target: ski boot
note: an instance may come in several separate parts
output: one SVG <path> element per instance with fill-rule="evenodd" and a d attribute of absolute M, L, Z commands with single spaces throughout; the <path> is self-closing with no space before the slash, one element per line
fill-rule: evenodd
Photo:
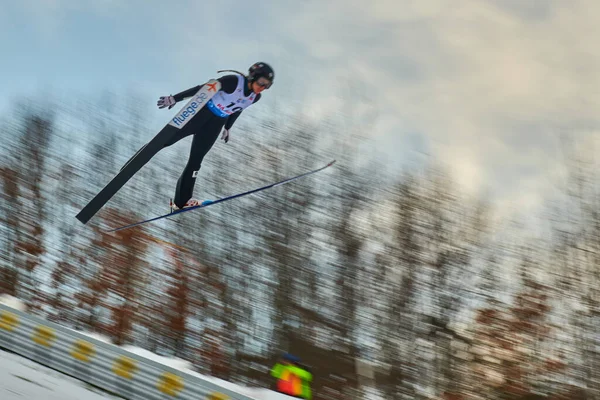
<path fill-rule="evenodd" d="M 185 209 L 185 208 L 197 206 L 202 205 L 207 205 L 211 203 L 213 203 L 213 201 L 209 200 L 205 200 L 201 202 L 199 200 L 195 199 L 191 199 L 186 202 L 186 203 L 183 208 Z M 172 213 L 179 210 L 180 210 L 175 204 L 171 198 L 170 200 L 170 204 L 169 205 L 171 214 Z"/>
<path fill-rule="evenodd" d="M 193 199 L 188 200 L 184 206 L 183 209 L 190 207 L 196 206 L 201 204 L 200 200 L 195 199 L 191 198 Z M 176 206 L 172 199 L 171 198 L 169 204 L 170 212 L 172 213 L 176 211 L 180 210 L 180 208 Z"/>

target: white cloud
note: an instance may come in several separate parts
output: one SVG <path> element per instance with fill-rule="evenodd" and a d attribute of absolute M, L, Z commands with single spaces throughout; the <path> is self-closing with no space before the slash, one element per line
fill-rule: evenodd
<path fill-rule="evenodd" d="M 463 0 L 443 8 L 444 2 L 415 2 L 406 4 L 374 2 L 378 6 L 355 9 L 350 18 L 360 15 L 362 24 L 320 27 L 310 30 L 309 43 L 317 36 L 336 41 L 345 35 L 352 43 L 344 43 L 349 68 L 372 72 L 361 77 L 366 82 L 376 81 L 373 89 L 380 108 L 387 107 L 397 118 L 397 126 L 408 126 L 435 141 L 436 158 L 445 160 L 459 171 L 457 177 L 468 187 L 475 181 L 493 183 L 498 180 L 522 187 L 530 198 L 541 196 L 532 192 L 535 188 L 518 179 L 524 169 L 536 179 L 544 179 L 548 163 L 557 162 L 555 148 L 558 130 L 575 132 L 581 124 L 598 125 L 597 109 L 600 104 L 600 58 L 593 42 L 582 38 L 600 37 L 600 29 L 596 23 L 600 10 L 600 3 L 588 1 L 554 3 L 537 14 L 533 6 L 528 12 L 500 7 L 489 2 Z M 379 42 L 370 47 L 352 39 L 369 36 L 378 22 L 386 26 L 385 32 L 378 36 Z M 389 135 L 402 134 L 391 129 Z"/>
<path fill-rule="evenodd" d="M 280 34 L 293 43 L 306 58 L 290 68 L 318 71 L 317 85 L 309 87 L 316 93 L 334 89 L 340 77 L 350 77 L 367 84 L 371 100 L 385 122 L 386 132 L 376 131 L 382 151 L 393 152 L 390 142 L 400 147 L 403 142 L 392 140 L 413 132 L 424 135 L 434 158 L 448 164 L 465 189 L 475 193 L 482 185 L 491 187 L 500 204 L 514 204 L 517 209 L 534 209 L 542 204 L 547 192 L 554 188 L 554 166 L 561 162 L 559 135 L 564 132 L 586 136 L 590 127 L 600 126 L 597 111 L 600 107 L 600 55 L 592 38 L 600 37 L 600 2 L 582 0 L 570 2 L 546 1 L 518 2 L 463 0 L 457 2 L 435 1 L 400 2 L 379 0 L 374 2 L 332 1 L 317 3 L 309 1 L 293 6 L 284 1 L 278 9 Z M 336 106 L 327 95 L 315 95 L 313 107 L 333 112 Z"/>

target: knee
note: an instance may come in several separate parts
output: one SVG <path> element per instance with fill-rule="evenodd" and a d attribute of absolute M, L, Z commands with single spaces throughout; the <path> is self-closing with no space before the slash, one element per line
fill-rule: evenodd
<path fill-rule="evenodd" d="M 186 171 L 190 171 L 191 170 L 196 171 L 200 169 L 202 160 L 197 160 L 190 158 L 186 166 Z"/>

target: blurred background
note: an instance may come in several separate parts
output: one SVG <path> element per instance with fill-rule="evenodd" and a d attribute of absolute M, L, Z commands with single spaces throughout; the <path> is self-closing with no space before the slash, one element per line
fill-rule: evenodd
<path fill-rule="evenodd" d="M 283 352 L 296 354 L 314 375 L 314 399 L 591 399 L 600 397 L 600 296 L 600 206 L 597 151 L 600 134 L 600 58 L 594 38 L 600 37 L 600 4 L 593 1 L 386 1 L 325 0 L 240 2 L 228 0 L 208 5 L 202 2 L 25 0 L 1 7 L 0 122 L 0 293 L 20 298 L 32 312 L 63 325 L 108 336 L 118 345 L 129 344 L 190 361 L 198 371 L 244 385 L 273 387 L 269 370 Z M 157 97 L 180 92 L 217 76 L 217 70 L 230 68 L 245 71 L 255 61 L 267 61 L 275 70 L 275 82 L 257 105 L 246 110 L 233 127 L 228 145 L 218 141 L 205 159 L 196 184 L 195 198 L 213 200 L 280 180 L 338 160 L 332 168 L 282 187 L 115 234 L 100 231 L 167 212 L 177 179 L 187 160 L 191 136 L 160 152 L 85 226 L 73 217 L 179 109 L 157 110 Z"/>

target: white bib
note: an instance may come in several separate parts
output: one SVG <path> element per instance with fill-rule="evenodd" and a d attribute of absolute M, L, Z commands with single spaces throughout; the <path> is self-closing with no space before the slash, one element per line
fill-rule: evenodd
<path fill-rule="evenodd" d="M 245 86 L 245 77 L 241 75 L 238 75 L 238 84 L 235 91 L 230 94 L 227 93 L 222 90 L 218 91 L 206 105 L 214 114 L 220 117 L 225 118 L 234 113 L 243 110 L 252 104 L 257 96 L 253 91 L 247 98 L 244 94 Z"/>

